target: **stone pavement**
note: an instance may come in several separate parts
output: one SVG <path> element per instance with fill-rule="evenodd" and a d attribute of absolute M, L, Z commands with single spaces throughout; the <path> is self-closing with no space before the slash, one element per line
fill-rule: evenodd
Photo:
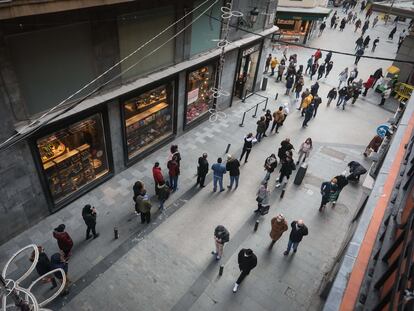
<path fill-rule="evenodd" d="M 320 301 L 314 297 L 324 272 L 339 248 L 349 222 L 360 196 L 361 188 L 348 186 L 344 191 L 336 209 L 321 215 L 315 212 L 319 203 L 319 187 L 321 182 L 341 172 L 350 159 L 362 160 L 361 153 L 374 134 L 376 126 L 386 121 L 392 114 L 376 106 L 380 96 L 371 91 L 366 99 L 360 99 L 355 106 L 343 111 L 322 104 L 315 119 L 305 131 L 300 128 L 302 120 L 296 111 L 294 99 L 280 94 L 278 101 L 270 100 L 270 109 L 274 111 L 281 102 L 290 102 L 291 112 L 281 133 L 265 139 L 253 149 L 248 165 L 243 166 L 240 187 L 236 192 L 211 195 L 210 185 L 200 192 L 194 188 L 197 157 L 204 151 L 208 151 L 210 163 L 223 154 L 228 143 L 232 144 L 230 152 L 238 156 L 244 134 L 250 131 L 255 132 L 255 120 L 248 115 L 243 129 L 238 126 L 244 110 L 259 101 L 256 96 L 250 97 L 244 104 L 234 101 L 234 106 L 226 111 L 228 118 L 215 123 L 206 122 L 175 140 L 179 146 L 183 159 L 178 191 L 168 201 L 169 207 L 165 215 L 156 215 L 148 228 L 141 225 L 132 211 L 132 184 L 138 179 L 144 180 L 151 194 L 153 190 L 151 167 L 158 160 L 165 169 L 169 146 L 164 147 L 76 201 L 0 247 L 0 262 L 4 263 L 15 250 L 30 243 L 42 244 L 49 255 L 58 249 L 51 235 L 53 228 L 64 222 L 75 242 L 74 254 L 69 268 L 71 279 L 75 282 L 70 295 L 55 305 L 55 309 L 74 310 L 211 310 L 274 310 L 274 305 L 280 305 L 282 310 L 316 309 Z M 255 192 L 263 175 L 262 165 L 266 155 L 276 151 L 281 139 L 291 137 L 296 149 L 308 135 L 316 142 L 306 179 L 300 187 L 290 185 L 284 199 L 279 202 L 277 190 L 273 192 L 272 209 L 257 233 L 251 233 Z M 301 216 L 308 223 L 311 233 L 304 241 L 295 259 L 280 256 L 286 243 L 287 233 L 269 254 L 265 249 L 268 242 L 268 222 L 276 210 L 284 212 L 289 221 Z M 225 224 L 232 232 L 232 240 L 226 250 L 225 273 L 221 279 L 216 279 L 217 267 L 208 255 L 212 245 L 212 231 L 219 222 Z M 237 275 L 236 256 L 240 246 L 250 246 L 258 253 L 259 267 L 247 278 L 236 297 L 231 292 L 231 285 Z M 357 35 L 348 26 L 343 33 L 327 29 L 322 37 L 311 41 L 312 46 L 329 47 L 338 34 L 342 37 L 340 50 L 352 52 Z M 98 230 L 102 235 L 96 240 L 84 241 L 85 228 L 81 216 L 81 209 L 86 202 L 98 207 Z M 337 85 L 337 75 L 344 67 L 353 65 L 354 58 L 334 55 L 334 68 L 327 80 L 321 82 L 320 92 L 323 99 L 330 88 Z M 372 33 L 381 36 L 382 41 L 376 53 L 386 57 L 394 57 L 396 46 L 385 41 L 389 29 L 378 26 Z M 365 80 L 379 65 L 379 61 L 362 59 L 359 65 L 360 76 Z M 268 90 L 262 93 L 273 99 L 275 92 L 284 93 L 283 84 L 269 81 Z M 292 47 L 289 52 L 298 51 L 300 63 L 304 64 L 313 51 Z M 25 256 L 12 269 L 16 272 L 29 263 Z M 120 239 L 113 240 L 113 226 L 119 227 Z M 305 77 L 305 86 L 310 87 L 309 78 Z M 380 62 L 383 68 L 388 67 L 388 62 Z M 109 290 L 112 295 L 105 299 Z"/>

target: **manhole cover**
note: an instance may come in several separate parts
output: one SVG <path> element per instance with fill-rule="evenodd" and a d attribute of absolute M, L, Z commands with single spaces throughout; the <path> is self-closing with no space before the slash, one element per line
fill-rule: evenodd
<path fill-rule="evenodd" d="M 296 293 L 294 289 L 290 287 L 286 287 L 288 288 L 286 289 L 284 294 L 287 296 L 291 298 L 294 298 L 296 295 Z"/>

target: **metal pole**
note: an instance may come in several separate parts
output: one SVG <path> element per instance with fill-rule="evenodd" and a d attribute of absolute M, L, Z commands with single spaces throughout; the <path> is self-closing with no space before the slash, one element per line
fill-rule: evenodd
<path fill-rule="evenodd" d="M 229 151 L 231 144 L 228 144 L 225 152 L 227 154 Z"/>
<path fill-rule="evenodd" d="M 258 229 L 259 223 L 259 220 L 256 220 L 254 228 L 255 233 Z"/>
<path fill-rule="evenodd" d="M 242 122 L 238 125 L 241 127 L 243 127 L 244 122 L 246 113 L 245 111 L 243 115 Z"/>
<path fill-rule="evenodd" d="M 265 103 L 265 105 L 263 111 L 266 111 L 267 106 L 268 102 L 268 98 L 266 98 Z"/>
<path fill-rule="evenodd" d="M 395 0 L 392 0 L 392 2 L 388 11 L 387 16 L 385 20 L 385 25 L 387 25 L 388 20 L 390 17 L 391 12 L 394 4 Z"/>
<path fill-rule="evenodd" d="M 278 93 L 276 93 L 275 98 L 276 101 L 278 98 Z"/>
<path fill-rule="evenodd" d="M 19 307 L 21 311 L 29 311 L 32 309 L 31 308 L 28 302 L 27 302 L 20 297 L 16 291 L 16 289 L 12 289 L 9 295 L 10 295 L 14 302 L 16 307 Z M 1 290 L 7 293 L 8 289 L 6 285 L 6 282 L 4 278 L 0 274 L 0 287 L 3 289 Z"/>
<path fill-rule="evenodd" d="M 258 106 L 259 104 L 256 104 L 256 107 L 254 115 L 251 117 L 256 118 L 257 114 L 256 116 L 258 108 Z"/>
<path fill-rule="evenodd" d="M 224 265 L 220 265 L 219 272 L 219 276 L 222 276 L 224 269 Z"/>

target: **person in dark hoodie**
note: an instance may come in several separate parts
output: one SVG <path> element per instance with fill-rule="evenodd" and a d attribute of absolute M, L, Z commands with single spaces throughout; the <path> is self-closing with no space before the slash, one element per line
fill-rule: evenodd
<path fill-rule="evenodd" d="M 69 234 L 65 231 L 65 226 L 64 224 L 60 224 L 59 226 L 55 228 L 53 232 L 53 236 L 57 241 L 59 249 L 63 252 L 64 255 L 66 260 L 70 257 L 71 253 L 71 250 L 73 246 L 73 241 Z"/>
<path fill-rule="evenodd" d="M 293 146 L 290 142 L 290 138 L 287 138 L 281 142 L 280 147 L 278 150 L 278 156 L 281 163 L 283 162 L 286 157 L 286 152 L 291 150 L 295 148 Z"/>
<path fill-rule="evenodd" d="M 325 78 L 326 78 L 332 69 L 333 67 L 333 61 L 329 61 L 329 62 L 326 66 L 326 71 Z"/>
<path fill-rule="evenodd" d="M 266 182 L 270 179 L 270 175 L 272 174 L 277 166 L 278 162 L 277 161 L 276 155 L 272 153 L 268 158 L 266 158 L 264 165 L 264 169 L 266 170 L 266 174 L 263 181 Z"/>
<path fill-rule="evenodd" d="M 209 168 L 209 164 L 207 158 L 207 153 L 203 153 L 203 155 L 198 159 L 197 176 L 197 181 L 196 185 L 200 185 L 200 189 L 201 188 L 205 187 L 204 182 L 205 182 L 205 178 L 208 172 Z"/>
<path fill-rule="evenodd" d="M 326 63 L 322 63 L 319 67 L 318 71 L 318 75 L 317 80 L 321 79 L 325 73 L 325 67 Z"/>
<path fill-rule="evenodd" d="M 238 289 L 238 288 L 244 279 L 257 265 L 257 258 L 256 256 L 251 249 L 241 249 L 238 255 L 238 262 L 241 273 L 235 284 L 234 283 L 233 292 L 236 293 Z"/>
<path fill-rule="evenodd" d="M 302 240 L 304 236 L 308 235 L 308 229 L 304 223 L 303 220 L 296 220 L 298 221 L 294 221 L 290 224 L 292 229 L 289 238 L 287 249 L 284 253 L 286 257 L 289 253 L 292 247 L 293 247 L 293 252 L 296 253 L 299 244 Z"/>
<path fill-rule="evenodd" d="M 261 119 L 257 121 L 257 129 L 256 138 L 259 143 L 264 135 L 266 130 L 266 124 L 265 117 L 263 116 L 259 118 Z"/>
<path fill-rule="evenodd" d="M 70 281 L 68 275 L 68 264 L 67 260 L 62 253 L 56 253 L 51 256 L 50 262 L 51 264 L 51 270 L 58 269 L 62 269 L 64 272 L 66 277 L 66 281 L 64 289 L 61 295 L 67 295 L 69 292 L 68 288 Z M 58 271 L 54 273 L 56 278 L 61 282 L 63 282 L 63 277 L 62 273 Z"/>
<path fill-rule="evenodd" d="M 272 114 L 270 110 L 267 110 L 265 116 L 264 115 L 265 119 L 266 129 L 264 134 L 263 137 L 267 137 L 266 132 L 268 130 L 270 123 L 272 120 Z"/>
<path fill-rule="evenodd" d="M 316 82 L 311 86 L 311 94 L 312 96 L 316 96 L 318 93 L 319 88 L 319 84 L 320 83 Z"/>
<path fill-rule="evenodd" d="M 307 122 L 308 123 L 311 120 L 314 113 L 314 106 L 313 102 L 306 108 L 305 112 L 305 116 L 304 120 L 302 124 L 302 128 L 304 128 L 308 126 Z"/>
<path fill-rule="evenodd" d="M 170 188 L 164 183 L 166 182 L 161 182 L 158 186 L 157 184 L 158 190 L 158 199 L 160 204 L 159 209 L 159 210 L 163 211 L 164 209 L 164 205 L 165 201 L 169 198 L 170 194 Z"/>
<path fill-rule="evenodd" d="M 135 207 L 136 211 L 140 213 L 141 217 L 141 224 L 145 223 L 149 224 L 151 220 L 151 209 L 152 205 L 147 194 L 145 189 L 142 189 L 141 193 L 136 197 L 136 203 Z"/>
<path fill-rule="evenodd" d="M 275 186 L 275 187 L 279 188 L 282 183 L 285 176 L 289 181 L 289 178 L 292 173 L 292 171 L 296 169 L 296 167 L 293 159 L 291 150 L 287 151 L 286 152 L 286 156 L 282 162 L 281 160 L 282 165 L 280 171 L 280 175 L 278 179 L 278 181 Z"/>
<path fill-rule="evenodd" d="M 245 163 L 246 163 L 248 162 L 248 158 L 252 148 L 253 144 L 253 135 L 254 134 L 250 133 L 244 137 L 244 143 L 241 155 L 239 161 L 242 161 L 244 155 L 246 155 L 245 159 Z"/>
<path fill-rule="evenodd" d="M 336 99 L 338 93 L 336 89 L 337 88 L 333 88 L 328 92 L 327 99 L 328 97 L 327 106 L 330 106 L 331 101 L 335 99 Z"/>
<path fill-rule="evenodd" d="M 96 210 L 95 208 L 88 204 L 87 203 L 82 210 L 82 216 L 85 223 L 87 227 L 86 234 L 86 240 L 90 239 L 90 232 L 92 232 L 93 236 L 94 239 L 98 237 L 100 233 L 96 233 L 96 228 L 95 230 L 96 224 L 96 219 L 97 215 Z"/>
<path fill-rule="evenodd" d="M 228 154 L 227 156 L 226 171 L 228 171 L 230 176 L 230 185 L 227 186 L 228 189 L 231 190 L 233 186 L 234 182 L 235 184 L 235 188 L 237 188 L 238 187 L 240 172 L 239 166 L 240 168 L 240 161 Z"/>
<path fill-rule="evenodd" d="M 230 237 L 230 233 L 229 232 L 224 226 L 220 225 L 219 225 L 215 228 L 214 233 L 214 238 L 216 249 L 215 251 L 212 251 L 212 255 L 216 256 L 216 260 L 220 260 L 221 259 L 223 255 L 224 245 L 225 243 L 229 242 Z"/>
<path fill-rule="evenodd" d="M 36 266 L 36 270 L 39 276 L 42 276 L 51 271 L 52 271 L 52 268 L 51 263 L 49 259 L 42 246 L 37 246 L 39 255 L 38 260 Z M 49 276 L 43 278 L 42 281 L 47 282 L 51 282 L 52 284 L 51 290 L 57 287 L 57 283 L 55 277 L 52 275 L 47 275 Z M 34 262 L 35 256 L 35 251 L 33 251 L 29 259 L 32 262 Z"/>
<path fill-rule="evenodd" d="M 334 177 L 335 181 L 336 179 L 337 191 L 331 196 L 332 206 L 334 208 L 341 192 L 346 185 L 348 185 L 348 181 L 346 177 L 346 172 L 345 172 L 340 175 Z"/>

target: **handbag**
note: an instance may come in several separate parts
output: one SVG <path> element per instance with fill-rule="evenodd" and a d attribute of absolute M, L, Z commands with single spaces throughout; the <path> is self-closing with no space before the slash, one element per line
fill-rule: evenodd
<path fill-rule="evenodd" d="M 260 203 L 263 201 L 263 198 L 258 196 L 257 196 L 256 200 L 259 204 Z"/>
<path fill-rule="evenodd" d="M 259 210 L 259 212 L 261 215 L 265 215 L 269 213 L 270 205 L 266 205 L 268 206 L 261 206 Z"/>

